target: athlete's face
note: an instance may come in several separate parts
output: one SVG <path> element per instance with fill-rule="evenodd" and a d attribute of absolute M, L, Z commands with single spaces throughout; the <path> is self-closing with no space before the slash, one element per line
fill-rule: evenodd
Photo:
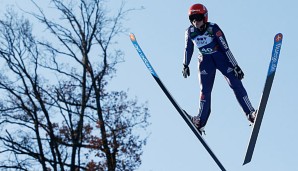
<path fill-rule="evenodd" d="M 203 20 L 197 21 L 199 20 L 193 20 L 192 23 L 194 26 L 195 27 L 199 29 L 204 25 L 204 24 Z"/>

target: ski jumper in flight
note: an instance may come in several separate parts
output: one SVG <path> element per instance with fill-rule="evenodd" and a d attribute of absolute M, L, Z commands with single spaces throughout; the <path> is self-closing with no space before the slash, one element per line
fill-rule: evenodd
<path fill-rule="evenodd" d="M 196 127 L 201 133 L 209 118 L 211 111 L 211 94 L 215 78 L 216 70 L 219 70 L 225 77 L 229 85 L 232 89 L 238 101 L 249 121 L 254 123 L 256 110 L 252 106 L 241 80 L 244 78 L 244 74 L 230 50 L 224 34 L 218 25 L 214 23 L 208 22 L 208 12 L 205 6 L 201 4 L 194 4 L 189 9 L 188 13 L 191 24 L 185 32 L 185 46 L 182 75 L 186 78 L 190 75 L 189 65 L 194 51 L 194 45 L 200 50 L 199 61 L 199 75 L 201 91 L 200 92 L 200 102 L 198 114 L 197 116 L 189 116 Z"/>

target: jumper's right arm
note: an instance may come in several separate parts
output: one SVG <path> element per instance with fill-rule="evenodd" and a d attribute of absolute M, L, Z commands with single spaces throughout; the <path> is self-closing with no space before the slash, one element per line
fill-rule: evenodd
<path fill-rule="evenodd" d="M 186 29 L 185 36 L 185 46 L 184 55 L 183 64 L 184 66 L 188 66 L 191 60 L 193 53 L 194 49 L 194 45 L 189 35 L 188 29 L 187 31 Z"/>

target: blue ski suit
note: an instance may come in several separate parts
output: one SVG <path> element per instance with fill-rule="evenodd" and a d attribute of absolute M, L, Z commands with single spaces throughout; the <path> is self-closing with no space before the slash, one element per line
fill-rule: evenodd
<path fill-rule="evenodd" d="M 188 66 L 191 60 L 193 53 L 195 44 L 197 46 L 201 53 L 199 56 L 199 77 L 201 86 L 199 111 L 198 116 L 200 119 L 200 125 L 201 127 L 205 126 L 210 115 L 211 111 L 211 94 L 217 69 L 224 75 L 230 87 L 232 88 L 239 103 L 246 115 L 254 111 L 254 109 L 251 104 L 246 91 L 241 81 L 235 76 L 234 69 L 238 64 L 230 50 L 224 34 L 217 24 L 207 22 L 205 31 L 200 31 L 192 25 L 186 30 L 185 35 L 186 44 L 185 46 L 184 59 L 183 64 Z"/>

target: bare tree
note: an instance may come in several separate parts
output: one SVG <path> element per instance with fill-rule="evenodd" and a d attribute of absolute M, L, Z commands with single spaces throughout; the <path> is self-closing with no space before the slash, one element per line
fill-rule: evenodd
<path fill-rule="evenodd" d="M 0 100 L 0 168 L 16 170 L 31 170 L 35 169 L 46 170 L 110 170 L 134 170 L 140 166 L 141 162 L 142 148 L 145 144 L 148 136 L 145 130 L 148 125 L 149 112 L 146 104 L 139 104 L 137 99 L 130 99 L 125 91 L 113 91 L 108 89 L 108 84 L 116 73 L 116 66 L 123 61 L 124 55 L 115 42 L 116 37 L 125 30 L 122 24 L 123 19 L 129 10 L 125 10 L 124 5 L 120 6 L 119 10 L 114 17 L 110 17 L 105 9 L 103 0 L 49 0 L 59 16 L 56 20 L 49 17 L 36 1 L 31 1 L 36 7 L 37 13 L 29 13 L 45 27 L 45 37 L 52 41 L 41 40 L 33 35 L 32 26 L 28 19 L 21 17 L 11 9 L 7 11 L 4 20 L 0 20 L 0 61 L 3 66 L 0 73 L 0 92 L 2 96 Z"/>

